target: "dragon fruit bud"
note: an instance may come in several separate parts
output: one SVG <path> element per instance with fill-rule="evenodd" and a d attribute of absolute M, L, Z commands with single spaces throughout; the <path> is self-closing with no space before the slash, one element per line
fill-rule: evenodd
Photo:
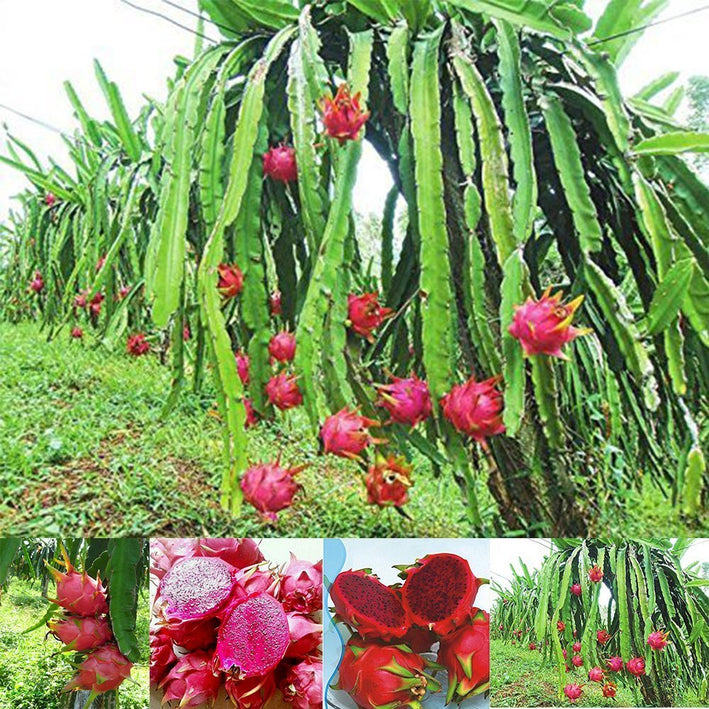
<path fill-rule="evenodd" d="M 56 204 L 57 200 L 57 198 L 55 194 L 51 192 L 47 192 L 44 197 L 44 201 L 47 206 L 51 208 L 52 207 Z"/>
<path fill-rule="evenodd" d="M 150 628 L 150 685 L 159 685 L 167 674 L 177 661 L 177 657 L 174 651 L 172 639 L 169 636 L 164 628 Z"/>
<path fill-rule="evenodd" d="M 564 622 L 562 621 L 558 621 L 557 624 L 557 631 L 560 632 L 564 632 L 566 627 Z"/>
<path fill-rule="evenodd" d="M 477 382 L 472 376 L 466 383 L 454 386 L 451 391 L 440 400 L 444 416 L 461 433 L 471 436 L 475 441 L 482 442 L 488 437 L 504 433 L 505 427 L 502 421 L 503 397 L 498 388 L 499 377 L 494 377 L 482 382 Z"/>
<path fill-rule="evenodd" d="M 237 601 L 228 608 L 224 615 L 224 619 L 219 628 L 217 646 L 214 658 L 214 671 L 223 671 L 241 679 L 264 675 L 273 670 L 284 657 L 290 643 L 288 618 L 280 602 L 268 594 L 257 594 Z"/>
<path fill-rule="evenodd" d="M 109 622 L 104 618 L 74 616 L 70 615 L 54 618 L 47 623 L 50 633 L 64 644 L 67 650 L 82 652 L 96 648 L 108 642 L 113 636 Z"/>
<path fill-rule="evenodd" d="M 246 430 L 258 424 L 259 420 L 259 416 L 253 405 L 253 401 L 249 398 L 245 398 L 243 401 L 246 413 L 246 418 L 244 426 Z"/>
<path fill-rule="evenodd" d="M 297 611 L 301 613 L 312 613 L 322 609 L 322 572 L 323 564 L 321 560 L 314 564 L 308 561 L 298 559 L 291 553 L 290 561 L 283 574 L 280 587 L 280 599 L 287 611 Z"/>
<path fill-rule="evenodd" d="M 282 315 L 282 295 L 280 291 L 276 290 L 271 293 L 269 301 L 270 308 L 270 312 L 273 317 Z"/>
<path fill-rule="evenodd" d="M 413 375 L 406 379 L 392 377 L 392 383 L 378 386 L 378 390 L 380 397 L 378 404 L 388 411 L 392 421 L 405 424 L 413 427 L 428 418 L 432 411 L 432 404 L 428 386 L 426 382 Z"/>
<path fill-rule="evenodd" d="M 42 292 L 44 288 L 44 283 L 43 278 L 41 273 L 38 269 L 34 274 L 34 278 L 30 281 L 29 287 L 34 293 L 38 294 Z"/>
<path fill-rule="evenodd" d="M 601 668 L 596 666 L 591 669 L 588 674 L 589 681 L 596 682 L 604 682 L 604 673 Z"/>
<path fill-rule="evenodd" d="M 602 581 L 604 575 L 602 569 L 598 565 L 594 565 L 588 572 L 588 576 L 591 582 L 598 583 Z"/>
<path fill-rule="evenodd" d="M 239 569 L 249 568 L 264 561 L 265 557 L 261 551 L 259 545 L 254 539 L 248 538 L 201 538 L 198 542 L 198 550 L 197 555 L 208 557 L 217 557 Z"/>
<path fill-rule="evenodd" d="M 263 171 L 264 175 L 276 181 L 286 183 L 296 181 L 298 176 L 295 149 L 288 146 L 271 147 L 265 154 L 263 158 Z"/>
<path fill-rule="evenodd" d="M 150 344 L 147 342 L 146 337 L 143 333 L 134 333 L 128 337 L 127 341 L 126 350 L 129 355 L 136 357 L 142 356 L 148 354 L 150 351 Z"/>
<path fill-rule="evenodd" d="M 525 356 L 543 354 L 564 359 L 568 359 L 561 351 L 562 346 L 589 331 L 572 327 L 571 322 L 576 311 L 583 301 L 583 295 L 566 304 L 561 304 L 562 292 L 551 297 L 549 287 L 538 301 L 530 297 L 522 306 L 516 306 L 513 321 L 509 328 L 509 333 L 521 342 Z"/>
<path fill-rule="evenodd" d="M 383 507 L 392 506 L 401 507 L 409 501 L 409 489 L 412 485 L 411 478 L 412 468 L 403 457 L 391 455 L 387 458 L 377 455 L 374 463 L 370 466 L 365 482 L 368 495 L 368 502 Z"/>
<path fill-rule="evenodd" d="M 470 620 L 452 634 L 442 639 L 438 653 L 437 662 L 448 669 L 448 693 L 446 699 L 446 705 L 453 700 L 458 703 L 488 690 L 490 685 L 490 661 L 489 616 L 487 612 L 474 608 L 471 612 L 472 616 Z"/>
<path fill-rule="evenodd" d="M 67 571 L 64 573 L 56 569 L 48 567 L 56 583 L 56 598 L 50 600 L 74 615 L 89 617 L 108 613 L 106 590 L 99 578 L 94 579 L 85 572 L 80 573 L 75 570 L 68 558 L 66 551 L 62 549 L 62 553 Z"/>
<path fill-rule="evenodd" d="M 115 644 L 106 644 L 96 649 L 92 650 L 78 666 L 78 673 L 71 682 L 66 685 L 63 691 L 82 690 L 87 690 L 100 693 L 116 689 L 130 674 L 132 663 L 123 655 Z"/>
<path fill-rule="evenodd" d="M 195 651 L 181 657 L 162 681 L 160 686 L 164 691 L 163 702 L 178 701 L 180 709 L 186 709 L 196 707 L 211 706 L 217 698 L 221 684 L 221 677 L 213 672 L 211 652 Z"/>
<path fill-rule="evenodd" d="M 339 668 L 339 679 L 336 688 L 346 691 L 358 706 L 367 709 L 374 707 L 417 707 L 428 691 L 439 691 L 440 685 L 427 674 L 428 664 L 424 658 L 414 653 L 404 645 L 388 646 L 366 641 L 354 634 L 348 641 Z"/>
<path fill-rule="evenodd" d="M 78 327 L 74 327 L 71 331 L 71 338 L 74 339 L 82 339 L 84 334 L 82 329 Z"/>
<path fill-rule="evenodd" d="M 245 679 L 239 679 L 235 677 L 227 676 L 224 683 L 226 692 L 237 709 L 264 709 L 277 691 L 275 673 L 273 671 L 263 676 L 256 676 Z"/>
<path fill-rule="evenodd" d="M 151 560 L 150 573 L 160 579 L 164 576 L 177 561 L 183 558 L 188 558 L 199 555 L 199 545 L 197 539 L 183 538 L 153 538 L 150 543 L 150 554 Z"/>
<path fill-rule="evenodd" d="M 243 273 L 237 264 L 226 264 L 222 263 L 217 266 L 218 277 L 217 290 L 224 299 L 231 299 L 239 295 L 243 289 L 244 281 Z"/>
<path fill-rule="evenodd" d="M 307 658 L 301 662 L 288 668 L 286 673 L 279 683 L 279 687 L 283 696 L 284 701 L 293 705 L 294 709 L 316 709 L 322 706 L 322 662 L 314 658 Z"/>
<path fill-rule="evenodd" d="M 283 468 L 278 461 L 274 463 L 262 463 L 251 467 L 244 474 L 241 481 L 241 487 L 245 500 L 254 507 L 267 522 L 276 522 L 278 512 L 292 505 L 294 498 L 300 487 L 293 477 L 306 467 L 304 466 L 289 469 Z"/>
<path fill-rule="evenodd" d="M 623 667 L 623 662 L 622 657 L 616 656 L 607 659 L 606 663 L 610 670 L 614 672 L 618 672 L 622 671 Z"/>
<path fill-rule="evenodd" d="M 291 374 L 282 373 L 272 377 L 267 383 L 265 387 L 265 392 L 270 403 L 279 409 L 284 411 L 298 406 L 302 404 L 303 400 L 302 394 L 298 386 L 296 376 Z"/>
<path fill-rule="evenodd" d="M 626 670 L 631 674 L 635 676 L 640 676 L 645 675 L 645 663 L 644 658 L 640 657 L 636 657 L 630 659 L 626 664 Z"/>
<path fill-rule="evenodd" d="M 582 646 L 580 642 L 575 642 L 572 647 L 573 651 L 576 653 L 580 652 L 582 648 Z"/>
<path fill-rule="evenodd" d="M 571 702 L 576 702 L 582 695 L 582 687 L 575 683 L 567 684 L 564 688 L 564 693 Z"/>
<path fill-rule="evenodd" d="M 360 415 L 355 411 L 351 411 L 346 407 L 327 418 L 321 427 L 320 434 L 324 452 L 352 459 L 359 460 L 359 454 L 371 443 L 383 442 L 371 437 L 368 429 L 373 426 L 380 426 L 379 422 Z"/>
<path fill-rule="evenodd" d="M 572 660 L 571 660 L 573 665 L 578 668 L 582 666 L 583 666 L 583 659 L 581 655 L 580 654 L 576 654 L 572 656 Z"/>
<path fill-rule="evenodd" d="M 348 140 L 353 141 L 357 139 L 361 129 L 370 117 L 370 113 L 364 110 L 360 104 L 360 92 L 352 96 L 348 84 L 341 84 L 334 98 L 325 95 L 318 104 L 322 114 L 322 121 L 327 135 L 338 140 L 341 146 Z"/>
<path fill-rule="evenodd" d="M 617 692 L 617 685 L 612 682 L 606 682 L 602 688 L 602 692 L 604 697 L 608 698 L 612 698 L 616 696 Z"/>
<path fill-rule="evenodd" d="M 597 631 L 597 642 L 602 645 L 605 645 L 609 641 L 611 637 L 607 630 L 605 629 Z"/>
<path fill-rule="evenodd" d="M 572 594 L 578 597 L 582 596 L 582 588 L 580 584 L 576 583 L 575 583 L 571 586 L 570 590 Z"/>
<path fill-rule="evenodd" d="M 248 386 L 250 379 L 250 357 L 242 350 L 240 350 L 235 353 L 235 358 L 238 376 L 244 386 Z"/>
<path fill-rule="evenodd" d="M 214 647 L 216 643 L 217 627 L 218 622 L 216 618 L 209 618 L 201 620 L 187 621 L 165 626 L 164 631 L 174 644 L 187 651 L 204 650 Z"/>
<path fill-rule="evenodd" d="M 269 342 L 268 349 L 270 356 L 275 360 L 282 362 L 290 362 L 295 358 L 296 346 L 296 340 L 295 335 L 287 331 L 283 331 L 274 335 Z"/>
<path fill-rule="evenodd" d="M 322 625 L 313 621 L 307 616 L 300 613 L 290 612 L 287 613 L 290 641 L 286 653 L 286 657 L 302 658 L 316 651 L 322 641 Z"/>
<path fill-rule="evenodd" d="M 380 305 L 378 301 L 378 292 L 362 294 L 358 296 L 353 294 L 348 294 L 348 319 L 346 324 L 357 334 L 371 342 L 373 341 L 373 331 L 382 325 L 385 320 L 392 315 L 393 311 Z"/>
<path fill-rule="evenodd" d="M 668 643 L 669 632 L 655 631 L 648 636 L 647 643 L 654 650 L 663 650 Z"/>

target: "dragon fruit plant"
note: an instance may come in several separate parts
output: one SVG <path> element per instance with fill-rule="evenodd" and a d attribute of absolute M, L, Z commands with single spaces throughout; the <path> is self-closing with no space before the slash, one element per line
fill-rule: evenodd
<path fill-rule="evenodd" d="M 403 582 L 387 586 L 369 570 L 349 570 L 341 572 L 334 580 L 329 591 L 336 621 L 346 627 L 350 634 L 333 688 L 346 691 L 361 709 L 381 707 L 418 707 L 429 695 L 442 689 L 437 673 L 447 674 L 448 686 L 446 704 L 459 703 L 489 690 L 489 614 L 474 606 L 479 587 L 488 581 L 476 577 L 465 559 L 449 552 L 430 554 L 411 565 L 398 567 Z"/>
<path fill-rule="evenodd" d="M 274 702 L 289 704 L 295 709 L 313 709 L 322 705 L 322 562 L 313 563 L 291 556 L 289 563 L 279 568 L 269 563 L 253 539 L 156 539 L 151 541 L 151 571 L 156 587 L 150 633 L 150 684 L 161 694 L 163 702 L 173 702 L 182 709 L 212 706 L 220 696 L 241 709 L 258 709 Z"/>

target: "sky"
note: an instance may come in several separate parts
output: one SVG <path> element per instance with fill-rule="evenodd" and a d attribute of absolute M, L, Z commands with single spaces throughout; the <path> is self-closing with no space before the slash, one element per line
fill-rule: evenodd
<path fill-rule="evenodd" d="M 93 58 L 99 59 L 109 76 L 120 88 L 131 116 L 136 116 L 146 94 L 162 100 L 166 94 L 166 78 L 174 73 L 174 55 L 192 55 L 196 37 L 190 32 L 128 6 L 124 0 L 21 0 L 0 0 L 0 103 L 48 123 L 63 131 L 74 130 L 72 111 L 64 92 L 63 83 L 67 78 L 72 82 L 91 114 L 98 118 L 109 117 L 106 105 L 93 73 Z M 670 70 L 681 71 L 683 80 L 693 74 L 707 73 L 705 42 L 709 18 L 709 12 L 650 29 L 623 66 L 620 81 L 627 94 L 634 92 L 654 78 Z M 61 164 L 66 164 L 66 149 L 59 135 L 19 117 L 0 107 L 0 149 L 4 155 L 5 130 L 29 144 L 44 162 L 50 154 Z M 367 177 L 358 181 L 354 196 L 356 211 L 381 213 L 391 181 L 387 169 L 367 145 L 359 171 Z M 24 188 L 26 180 L 10 168 L 0 164 L 0 221 L 7 215 L 11 196 Z M 136 4 L 162 13 L 190 27 L 194 27 L 194 18 L 169 6 L 165 0 L 131 0 Z M 705 5 L 706 0 L 671 0 L 663 16 L 675 15 Z M 586 10 L 596 18 L 607 0 L 587 0 Z M 184 8 L 197 8 L 196 0 L 178 0 Z"/>

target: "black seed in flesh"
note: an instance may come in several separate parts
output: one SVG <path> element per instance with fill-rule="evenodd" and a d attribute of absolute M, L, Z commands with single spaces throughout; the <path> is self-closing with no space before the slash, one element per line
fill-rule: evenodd
<path fill-rule="evenodd" d="M 181 620 L 192 620 L 208 617 L 218 612 L 225 604 L 231 595 L 234 585 L 234 567 L 218 558 L 194 557 L 177 561 L 163 578 L 159 587 L 159 595 L 166 602 L 165 613 L 168 619 Z"/>
<path fill-rule="evenodd" d="M 445 556 L 432 558 L 419 568 L 413 571 L 405 583 L 404 590 L 409 608 L 416 616 L 427 619 L 431 622 L 437 622 L 447 618 L 454 614 L 469 588 L 470 569 L 466 561 Z"/>
<path fill-rule="evenodd" d="M 338 581 L 338 585 L 343 595 L 354 609 L 368 618 L 374 619 L 387 627 L 401 627 L 405 622 L 405 610 L 393 592 L 381 583 L 355 574 L 344 574 Z"/>

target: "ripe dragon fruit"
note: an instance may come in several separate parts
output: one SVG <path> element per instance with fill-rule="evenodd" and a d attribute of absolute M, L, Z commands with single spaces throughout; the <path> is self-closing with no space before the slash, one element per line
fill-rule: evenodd
<path fill-rule="evenodd" d="M 580 584 L 576 583 L 575 583 L 571 586 L 570 590 L 572 594 L 578 597 L 582 596 L 582 588 Z"/>
<path fill-rule="evenodd" d="M 282 373 L 272 377 L 267 383 L 265 387 L 265 392 L 268 398 L 269 402 L 279 409 L 284 411 L 298 406 L 302 404 L 303 400 L 302 394 L 297 384 L 296 376 L 291 374 Z"/>
<path fill-rule="evenodd" d="M 30 282 L 29 287 L 34 293 L 38 294 L 42 292 L 45 286 L 41 272 L 37 270 L 34 275 L 34 278 Z"/>
<path fill-rule="evenodd" d="M 523 305 L 515 307 L 513 321 L 509 328 L 509 333 L 521 343 L 525 356 L 542 354 L 565 359 L 569 359 L 560 349 L 567 343 L 590 331 L 573 327 L 571 323 L 576 311 L 583 301 L 583 295 L 566 304 L 561 304 L 562 292 L 552 295 L 549 287 L 538 301 L 530 297 Z"/>
<path fill-rule="evenodd" d="M 142 356 L 150 352 L 150 345 L 147 341 L 145 335 L 142 333 L 134 333 L 127 338 L 126 350 L 129 355 L 136 357 Z"/>
<path fill-rule="evenodd" d="M 536 643 L 532 642 L 530 642 L 528 648 L 529 646 L 529 650 L 534 651 L 537 649 Z"/>
<path fill-rule="evenodd" d="M 221 677 L 212 671 L 212 660 L 211 653 L 200 651 L 195 651 L 181 657 L 159 685 L 164 691 L 163 702 L 178 701 L 180 709 L 185 709 L 213 705 L 218 695 L 221 684 Z"/>
<path fill-rule="evenodd" d="M 318 104 L 322 114 L 322 121 L 327 135 L 338 140 L 339 144 L 343 145 L 347 140 L 356 140 L 362 128 L 370 116 L 369 112 L 365 111 L 360 104 L 360 92 L 352 96 L 348 84 L 340 84 L 334 98 L 325 95 Z"/>
<path fill-rule="evenodd" d="M 600 583 L 602 580 L 604 575 L 602 569 L 598 565 L 594 565 L 588 572 L 588 576 L 591 582 L 596 583 Z"/>
<path fill-rule="evenodd" d="M 274 669 L 285 656 L 290 641 L 288 619 L 280 602 L 268 594 L 257 594 L 237 601 L 227 609 L 219 629 L 217 646 L 214 658 L 214 671 L 222 671 L 241 679 L 264 675 Z"/>
<path fill-rule="evenodd" d="M 250 360 L 248 355 L 242 350 L 235 352 L 235 358 L 238 376 L 244 386 L 248 386 L 250 379 Z"/>
<path fill-rule="evenodd" d="M 62 549 L 63 563 L 67 569 L 65 573 L 51 567 L 48 567 L 56 583 L 56 597 L 50 600 L 74 615 L 83 616 L 96 616 L 108 613 L 106 590 L 102 584 L 99 577 L 95 579 L 84 572 L 78 573 L 72 565 L 64 549 Z"/>
<path fill-rule="evenodd" d="M 74 339 L 82 339 L 84 334 L 82 329 L 78 327 L 74 327 L 71 331 L 71 338 Z"/>
<path fill-rule="evenodd" d="M 599 682 L 599 683 L 604 681 L 604 673 L 601 667 L 596 667 L 591 668 L 588 674 L 589 681 L 595 682 Z"/>
<path fill-rule="evenodd" d="M 151 540 L 150 545 L 150 554 L 151 560 L 150 573 L 160 579 L 165 575 L 178 560 L 199 555 L 199 545 L 197 539 L 183 538 L 156 538 Z"/>
<path fill-rule="evenodd" d="M 458 704 L 465 700 L 488 690 L 490 685 L 490 659 L 489 616 L 487 612 L 474 608 L 471 612 L 471 619 L 452 634 L 441 640 L 437 658 L 437 662 L 448 669 L 448 689 L 446 705 L 453 700 Z"/>
<path fill-rule="evenodd" d="M 505 427 L 502 422 L 503 396 L 497 387 L 500 377 L 494 377 L 482 382 L 477 382 L 472 376 L 466 383 L 454 386 L 451 391 L 440 400 L 444 416 L 459 432 L 470 436 L 476 441 L 481 442 L 492 436 L 504 433 Z"/>
<path fill-rule="evenodd" d="M 648 636 L 647 643 L 653 650 L 663 650 L 668 644 L 668 640 L 669 632 L 655 631 Z"/>
<path fill-rule="evenodd" d="M 88 302 L 88 298 L 89 290 L 82 290 L 79 294 L 75 296 L 74 303 L 74 307 L 78 309 L 86 309 Z"/>
<path fill-rule="evenodd" d="M 322 640 L 322 625 L 314 621 L 309 617 L 300 613 L 292 612 L 287 613 L 290 641 L 286 653 L 286 657 L 301 658 L 316 651 Z"/>
<path fill-rule="evenodd" d="M 290 362 L 295 358 L 296 348 L 296 340 L 295 335 L 287 331 L 281 331 L 273 336 L 269 342 L 268 349 L 270 356 L 275 360 L 281 362 Z"/>
<path fill-rule="evenodd" d="M 105 644 L 112 639 L 113 635 L 108 620 L 104 618 L 98 618 L 90 616 L 86 617 L 69 615 L 54 618 L 47 623 L 50 633 L 64 644 L 67 650 L 82 652 L 93 649 Z"/>
<path fill-rule="evenodd" d="M 572 648 L 575 653 L 579 653 L 581 651 L 582 647 L 581 643 L 579 642 L 575 642 L 572 646 Z"/>
<path fill-rule="evenodd" d="M 377 386 L 380 398 L 377 404 L 388 410 L 392 421 L 408 425 L 412 427 L 425 420 L 429 417 L 432 411 L 432 404 L 428 386 L 426 382 L 413 375 L 407 379 L 392 377 L 393 383 Z"/>
<path fill-rule="evenodd" d="M 227 676 L 225 680 L 225 691 L 237 709 L 263 709 L 273 697 L 276 691 L 276 680 L 274 671 L 262 676 L 256 676 L 246 679 L 239 679 L 235 677 Z"/>
<path fill-rule="evenodd" d="M 205 650 L 213 647 L 216 642 L 217 622 L 217 618 L 207 618 L 202 620 L 186 621 L 180 623 L 167 625 L 164 629 L 165 633 L 172 641 L 176 645 L 188 651 Z"/>
<path fill-rule="evenodd" d="M 481 583 L 473 574 L 467 561 L 460 556 L 446 553 L 429 554 L 401 573 L 405 580 L 402 590 L 402 602 L 412 624 L 429 628 L 443 638 L 469 619 L 472 606 Z"/>
<path fill-rule="evenodd" d="M 172 641 L 163 628 L 158 627 L 150 629 L 150 685 L 159 685 L 177 661 L 177 657 L 175 654 Z"/>
<path fill-rule="evenodd" d="M 282 295 L 280 291 L 276 290 L 271 293 L 269 301 L 270 313 L 274 317 L 282 315 Z"/>
<path fill-rule="evenodd" d="M 218 277 L 217 290 L 224 299 L 231 299 L 236 297 L 242 292 L 244 283 L 244 277 L 242 272 L 237 264 L 228 264 L 222 263 L 217 266 Z"/>
<path fill-rule="evenodd" d="M 611 638 L 610 634 L 605 629 L 597 631 L 597 642 L 602 645 L 605 645 Z"/>
<path fill-rule="evenodd" d="M 293 147 L 281 145 L 282 146 L 272 147 L 264 154 L 263 161 L 263 172 L 265 176 L 269 177 L 275 181 L 286 183 L 296 181 L 298 176 L 295 150 Z"/>
<path fill-rule="evenodd" d="M 244 474 L 240 484 L 245 500 L 254 507 L 267 522 L 276 522 L 278 512 L 291 506 L 300 486 L 294 479 L 295 475 L 304 469 L 304 466 L 287 469 L 280 465 L 280 460 L 273 463 L 263 463 L 252 466 Z"/>
<path fill-rule="evenodd" d="M 383 441 L 373 438 L 368 430 L 371 427 L 380 425 L 378 421 L 360 415 L 355 411 L 351 411 L 346 407 L 328 417 L 321 427 L 320 434 L 324 452 L 356 460 L 360 460 L 359 454 L 369 445 L 373 443 L 382 443 Z"/>
<path fill-rule="evenodd" d="M 280 580 L 277 574 L 273 574 L 268 570 L 261 569 L 255 566 L 238 570 L 236 577 L 238 582 L 238 588 L 235 590 L 234 599 L 241 599 L 256 594 L 267 593 L 275 598 L 278 596 L 278 591 L 280 584 Z"/>
<path fill-rule="evenodd" d="M 617 685 L 612 682 L 606 682 L 602 688 L 602 692 L 604 697 L 609 698 L 614 698 L 617 693 Z"/>
<path fill-rule="evenodd" d="M 571 661 L 574 666 L 575 667 L 579 668 L 579 667 L 583 666 L 583 659 L 581 655 L 579 654 L 575 654 L 574 656 L 573 654 Z"/>
<path fill-rule="evenodd" d="M 392 589 L 381 583 L 379 579 L 363 570 L 357 571 L 344 571 L 337 576 L 330 589 L 330 595 L 336 612 L 340 619 L 367 640 L 378 639 L 386 641 L 402 638 L 408 632 L 410 624 L 398 594 Z"/>
<path fill-rule="evenodd" d="M 65 687 L 63 691 L 82 690 L 88 690 L 98 693 L 106 692 L 115 689 L 130 675 L 132 664 L 120 651 L 115 644 L 106 644 L 96 649 L 92 650 L 78 666 L 78 674 Z"/>
<path fill-rule="evenodd" d="M 131 286 L 125 285 L 119 288 L 116 298 L 119 302 L 124 300 L 129 294 L 131 290 Z M 190 333 L 188 325 L 183 328 L 183 340 L 189 340 Z M 185 337 L 185 333 L 188 335 Z"/>
<path fill-rule="evenodd" d="M 379 304 L 377 292 L 363 294 L 358 296 L 353 294 L 348 294 L 348 318 L 346 324 L 357 334 L 373 343 L 373 331 L 382 325 L 393 313 L 391 309 L 383 307 Z"/>
<path fill-rule="evenodd" d="M 427 628 L 415 627 L 411 627 L 407 633 L 401 638 L 400 643 L 407 646 L 416 653 L 422 653 L 430 651 L 432 647 L 439 639 L 435 633 Z"/>
<path fill-rule="evenodd" d="M 412 468 L 403 457 L 390 455 L 387 459 L 377 453 L 374 463 L 369 468 L 365 483 L 368 495 L 368 502 L 383 507 L 392 506 L 401 507 L 409 501 L 409 489 L 412 485 L 411 478 Z"/>
<path fill-rule="evenodd" d="M 44 199 L 45 205 L 51 208 L 57 203 L 57 198 L 55 194 L 51 192 L 47 192 L 45 195 Z"/>
<path fill-rule="evenodd" d="M 323 565 L 321 560 L 315 564 L 308 561 L 298 560 L 292 552 L 290 561 L 284 572 L 281 582 L 279 596 L 286 611 L 296 611 L 302 613 L 312 613 L 322 610 L 322 571 Z"/>
<path fill-rule="evenodd" d="M 564 632 L 566 627 L 564 622 L 562 621 L 558 621 L 557 624 L 557 631 L 560 632 Z"/>
<path fill-rule="evenodd" d="M 89 312 L 91 317 L 95 320 L 100 316 L 103 301 L 105 300 L 105 295 L 99 292 L 94 295 L 89 304 Z"/>
<path fill-rule="evenodd" d="M 259 564 L 265 560 L 258 543 L 250 538 L 200 538 L 198 544 L 198 550 L 197 555 L 208 557 L 217 557 L 238 569 L 243 569 Z"/>
<path fill-rule="evenodd" d="M 177 560 L 160 581 L 156 603 L 157 616 L 162 616 L 168 623 L 205 619 L 213 617 L 223 609 L 229 600 L 234 590 L 236 569 L 221 559 L 206 557 L 193 557 Z"/>
<path fill-rule="evenodd" d="M 244 428 L 247 429 L 251 428 L 259 423 L 259 416 L 258 412 L 254 409 L 253 401 L 249 398 L 244 398 L 243 402 L 246 413 L 246 417 L 244 425 Z"/>
<path fill-rule="evenodd" d="M 637 677 L 645 675 L 645 663 L 644 658 L 640 657 L 636 657 L 630 659 L 626 664 L 626 670 L 631 674 Z"/>
<path fill-rule="evenodd" d="M 575 683 L 567 684 L 564 688 L 564 693 L 571 702 L 576 702 L 582 695 L 582 687 Z"/>
<path fill-rule="evenodd" d="M 315 658 L 305 658 L 303 661 L 289 667 L 284 676 L 279 683 L 279 687 L 283 696 L 284 701 L 293 705 L 294 709 L 315 709 L 322 706 L 322 662 Z"/>
<path fill-rule="evenodd" d="M 621 657 L 617 656 L 606 659 L 606 663 L 610 670 L 614 672 L 621 672 L 623 668 L 623 661 Z"/>
<path fill-rule="evenodd" d="M 382 709 L 386 707 L 419 707 L 427 691 L 439 691 L 441 685 L 425 673 L 429 666 L 425 659 L 414 653 L 406 645 L 389 646 L 368 642 L 355 635 L 348 640 L 340 665 L 338 682 L 335 688 L 346 691 L 358 706 L 364 709 Z"/>

